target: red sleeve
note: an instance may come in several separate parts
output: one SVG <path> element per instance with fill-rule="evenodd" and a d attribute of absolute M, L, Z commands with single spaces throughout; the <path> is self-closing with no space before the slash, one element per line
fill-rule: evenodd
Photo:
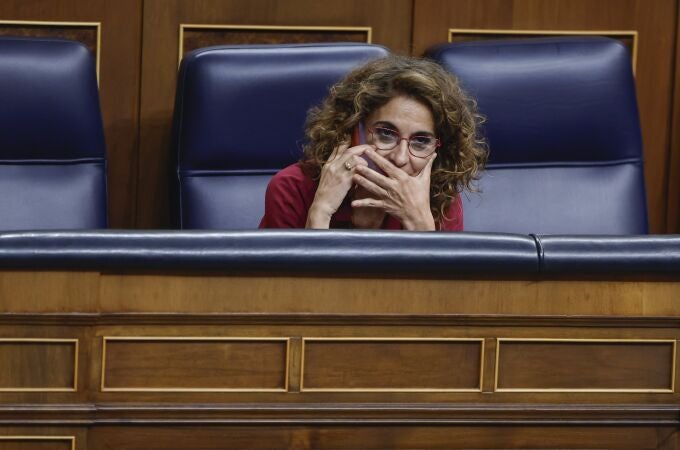
<path fill-rule="evenodd" d="M 463 225 L 464 221 L 463 214 L 463 210 L 459 195 L 457 195 L 452 201 L 440 226 L 440 231 L 463 231 Z"/>
<path fill-rule="evenodd" d="M 278 172 L 269 182 L 265 196 L 265 212 L 258 228 L 305 228 L 309 208 L 313 200 L 316 189 L 316 183 L 305 175 L 296 163 Z"/>

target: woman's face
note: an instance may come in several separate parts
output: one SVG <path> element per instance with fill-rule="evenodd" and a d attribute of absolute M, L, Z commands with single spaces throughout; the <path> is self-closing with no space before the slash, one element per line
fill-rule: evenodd
<path fill-rule="evenodd" d="M 387 128 L 398 132 L 403 139 L 392 150 L 377 150 L 377 152 L 410 175 L 414 176 L 420 173 L 427 163 L 428 158 L 421 158 L 410 155 L 408 147 L 408 138 L 417 135 L 435 135 L 433 116 L 428 106 L 412 98 L 400 95 L 393 98 L 386 104 L 372 112 L 366 119 L 366 127 L 372 129 L 376 127 Z M 368 144 L 372 143 L 372 133 L 367 133 Z"/>

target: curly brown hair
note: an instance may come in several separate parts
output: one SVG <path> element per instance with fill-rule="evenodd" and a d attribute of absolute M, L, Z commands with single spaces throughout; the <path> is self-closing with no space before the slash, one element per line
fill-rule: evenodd
<path fill-rule="evenodd" d="M 479 135 L 479 125 L 484 121 L 477 111 L 476 102 L 463 91 L 455 77 L 435 62 L 425 59 L 395 55 L 373 61 L 353 71 L 342 80 L 330 88 L 329 94 L 322 103 L 309 111 L 305 128 L 306 136 L 302 166 L 306 173 L 315 179 L 319 178 L 321 169 L 337 146 L 348 142 L 351 134 L 357 124 L 395 97 L 402 95 L 412 98 L 429 107 L 434 119 L 435 132 L 441 143 L 431 172 L 430 205 L 435 222 L 441 223 L 452 200 L 464 190 L 474 191 L 473 182 L 478 179 L 486 161 L 488 150 L 485 142 Z"/>

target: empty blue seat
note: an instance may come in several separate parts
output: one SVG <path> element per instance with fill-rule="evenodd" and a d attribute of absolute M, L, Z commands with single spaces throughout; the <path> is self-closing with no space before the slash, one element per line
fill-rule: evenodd
<path fill-rule="evenodd" d="M 106 177 L 105 148 L 94 59 L 89 50 L 80 43 L 66 40 L 0 37 L 0 230 L 39 229 L 86 229 L 107 227 Z"/>
<path fill-rule="evenodd" d="M 89 50 L 80 43 L 66 40 L 0 37 L 0 137 L 0 230 L 43 229 L 82 229 L 107 227 L 106 201 L 106 167 L 105 148 L 94 59 Z"/>
<path fill-rule="evenodd" d="M 642 159 L 642 143 L 631 63 L 628 50 L 618 41 L 596 37 L 485 41 L 443 45 L 431 49 L 428 54 L 457 76 L 466 90 L 477 99 L 480 111 L 487 119 L 484 129 L 490 148 L 489 167 L 480 182 L 481 193 L 464 196 L 465 229 L 469 231 L 486 231 L 551 234 L 642 234 L 648 231 Z"/>
<path fill-rule="evenodd" d="M 184 58 L 180 68 L 176 96 L 173 150 L 176 160 L 172 183 L 173 218 L 176 226 L 186 229 L 256 229 L 264 211 L 265 188 L 273 174 L 300 158 L 303 127 L 308 109 L 322 100 L 328 94 L 328 88 L 354 68 L 371 59 L 387 56 L 388 52 L 384 47 L 366 44 L 302 44 L 298 45 L 222 46 L 196 50 Z"/>

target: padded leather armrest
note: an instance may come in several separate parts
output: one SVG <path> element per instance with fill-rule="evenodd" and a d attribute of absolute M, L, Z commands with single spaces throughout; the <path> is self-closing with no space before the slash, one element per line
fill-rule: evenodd
<path fill-rule="evenodd" d="M 212 270 L 289 273 L 363 274 L 395 276 L 419 275 L 446 278 L 476 274 L 486 277 L 514 274 L 532 277 L 538 273 L 539 263 L 534 240 L 531 236 L 503 234 L 444 233 L 418 233 L 398 231 L 347 231 L 265 230 L 234 232 L 139 231 L 121 231 L 108 230 L 87 232 L 24 232 L 0 234 L 0 268 L 60 269 L 168 269 L 185 271 Z"/>
<path fill-rule="evenodd" d="M 670 235 L 643 235 L 635 236 L 536 236 L 542 263 L 542 273 L 548 276 L 557 275 L 583 274 L 597 276 L 602 274 L 613 275 L 636 274 L 680 274 L 680 236 Z"/>

